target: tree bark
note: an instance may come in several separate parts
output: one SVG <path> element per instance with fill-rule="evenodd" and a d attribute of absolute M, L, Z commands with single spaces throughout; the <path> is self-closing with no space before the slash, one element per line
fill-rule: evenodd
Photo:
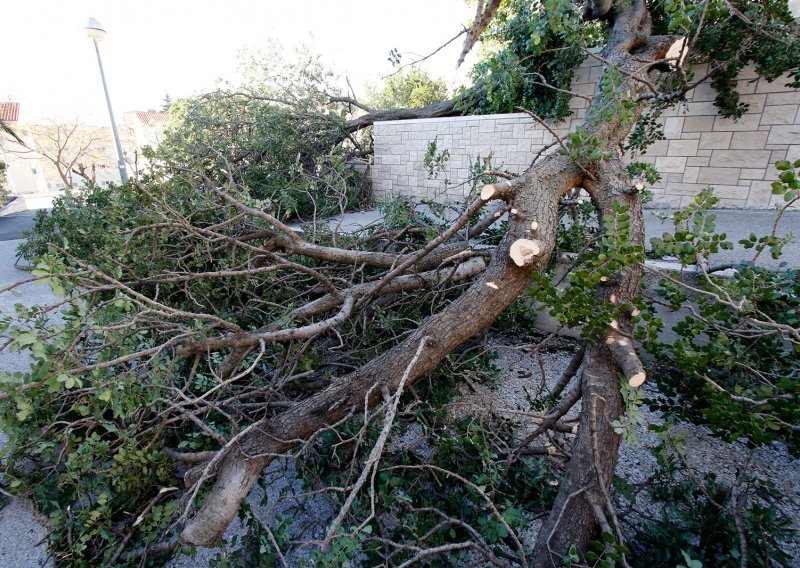
<path fill-rule="evenodd" d="M 496 317 L 530 285 L 532 273 L 545 267 L 555 244 L 558 199 L 582 181 L 583 172 L 567 157 L 553 155 L 536 167 L 526 178 L 514 200 L 514 206 L 521 212 L 510 223 L 508 231 L 484 274 L 460 297 L 441 312 L 433 316 L 400 344 L 353 373 L 339 378 L 329 387 L 303 401 L 246 435 L 221 458 L 215 482 L 201 507 L 185 527 L 181 537 L 185 543 L 207 547 L 214 546 L 238 511 L 240 505 L 260 473 L 276 456 L 301 443 L 319 430 L 363 409 L 365 402 L 371 406 L 380 401 L 381 385 L 386 385 L 392 394 L 424 337 L 432 338 L 410 373 L 408 384 L 432 372 L 447 355 L 461 344 L 492 324 Z M 541 253 L 530 266 L 521 269 L 509 258 L 509 248 L 516 239 L 524 237 L 531 220 L 538 220 L 540 228 Z"/>
<path fill-rule="evenodd" d="M 618 378 L 621 366 L 605 342 L 588 348 L 584 357 L 580 422 L 570 461 L 561 483 L 555 503 L 539 535 L 534 555 L 534 566 L 561 566 L 561 560 L 571 546 L 575 544 L 580 551 L 586 550 L 593 539 L 597 538 L 599 523 L 607 523 L 606 519 L 598 517 L 598 510 L 613 518 L 608 496 L 616 464 L 621 437 L 614 432 L 613 422 L 625 412 Z M 611 160 L 598 167 L 596 183 L 586 182 L 600 215 L 611 213 L 611 205 L 616 202 L 628 205 L 630 218 L 630 243 L 642 246 L 644 239 L 644 227 L 641 202 L 639 195 L 620 190 L 629 186 L 626 182 L 628 175 L 620 160 Z M 642 274 L 641 263 L 635 263 L 613 275 L 597 291 L 598 300 L 615 304 L 627 304 L 637 295 Z M 630 320 L 617 321 L 619 330 L 609 331 L 609 335 L 622 333 L 628 335 L 631 331 Z"/>
<path fill-rule="evenodd" d="M 631 324 L 627 317 L 613 323 L 604 343 L 590 347 L 585 355 L 579 430 L 573 448 L 573 452 L 554 505 L 540 533 L 533 557 L 534 566 L 561 566 L 561 560 L 573 544 L 581 551 L 587 550 L 592 540 L 597 538 L 599 526 L 609 527 L 608 518 L 614 518 L 609 492 L 620 444 L 620 436 L 614 432 L 612 423 L 624 413 L 619 377 L 620 371 L 630 374 L 629 381 L 642 384 L 641 363 L 630 362 L 631 350 L 617 348 L 620 338 L 627 339 L 631 332 Z M 615 21 L 602 56 L 627 78 L 620 90 L 634 97 L 647 89 L 648 64 L 662 59 L 676 38 L 651 36 L 650 17 L 644 0 L 634 0 L 626 4 L 619 3 L 615 15 Z M 630 244 L 644 245 L 644 228 L 641 199 L 624 166 L 619 148 L 629 133 L 631 127 L 624 127 L 618 117 L 597 123 L 585 125 L 590 134 L 602 140 L 609 140 L 617 155 L 611 159 L 601 161 L 593 171 L 593 177 L 585 179 L 585 188 L 590 194 L 600 216 L 611 213 L 614 202 L 627 205 L 630 218 Z M 637 295 L 642 274 L 642 265 L 635 263 L 615 274 L 597 290 L 599 299 L 617 304 L 628 303 Z M 602 93 L 597 92 L 591 106 L 597 107 L 605 102 Z M 643 109 L 641 100 L 634 110 L 634 119 L 638 119 Z"/>
<path fill-rule="evenodd" d="M 455 98 L 450 100 L 434 103 L 425 107 L 414 109 L 407 108 L 401 109 L 377 110 L 356 118 L 350 120 L 345 124 L 347 132 L 355 132 L 372 125 L 376 122 L 398 120 L 447 117 L 461 115 L 462 113 L 456 109 Z"/>

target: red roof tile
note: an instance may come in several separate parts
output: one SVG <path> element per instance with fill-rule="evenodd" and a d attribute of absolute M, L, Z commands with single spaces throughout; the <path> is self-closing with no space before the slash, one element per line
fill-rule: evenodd
<path fill-rule="evenodd" d="M 0 122 L 17 122 L 19 115 L 20 104 L 15 102 L 0 102 Z"/>
<path fill-rule="evenodd" d="M 149 111 L 136 111 L 135 114 L 137 118 L 143 125 L 152 127 L 159 126 L 166 126 L 169 121 L 169 114 L 165 112 Z"/>

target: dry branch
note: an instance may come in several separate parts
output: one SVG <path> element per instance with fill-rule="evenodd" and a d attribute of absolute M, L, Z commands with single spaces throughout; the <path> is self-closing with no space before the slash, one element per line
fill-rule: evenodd
<path fill-rule="evenodd" d="M 474 21 L 467 34 L 462 51 L 457 62 L 457 66 L 460 66 L 464 61 L 467 55 L 477 42 L 482 32 L 486 29 L 493 19 L 501 3 L 501 0 L 489 0 L 488 5 L 484 5 L 484 0 L 479 0 Z"/>
<path fill-rule="evenodd" d="M 480 199 L 486 202 L 493 200 L 504 200 L 508 201 L 513 199 L 516 193 L 522 185 L 521 178 L 516 178 L 499 182 L 485 185 L 480 194 Z"/>
<path fill-rule="evenodd" d="M 388 406 L 382 429 L 376 442 L 372 449 L 361 473 L 333 522 L 328 527 L 323 548 L 327 548 L 337 532 L 356 497 L 371 473 L 372 497 L 372 514 L 362 522 L 361 527 L 367 524 L 374 514 L 374 484 L 380 458 L 392 427 L 402 393 L 410 375 L 411 371 L 416 364 L 430 338 L 426 336 L 422 338 L 416 352 L 406 368 L 395 392 L 388 401 Z"/>

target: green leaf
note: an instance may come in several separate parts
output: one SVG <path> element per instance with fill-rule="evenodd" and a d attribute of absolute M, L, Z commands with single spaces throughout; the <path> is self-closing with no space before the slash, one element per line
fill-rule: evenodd
<path fill-rule="evenodd" d="M 18 410 L 16 416 L 19 421 L 25 421 L 30 415 L 32 410 L 32 406 L 27 402 L 23 400 L 17 400 L 16 405 Z"/>
<path fill-rule="evenodd" d="M 37 341 L 36 337 L 33 333 L 27 332 L 19 334 L 16 338 L 17 343 L 22 347 L 26 346 L 31 345 Z"/>

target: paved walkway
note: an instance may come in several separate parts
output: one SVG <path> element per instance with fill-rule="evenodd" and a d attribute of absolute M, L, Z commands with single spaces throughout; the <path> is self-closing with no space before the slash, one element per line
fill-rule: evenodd
<path fill-rule="evenodd" d="M 26 212 L 16 213 L 6 216 L 0 218 L 0 241 L 6 241 L 20 239 L 22 231 L 33 229 L 35 211 L 24 211 Z"/>
<path fill-rule="evenodd" d="M 6 499 L 0 495 L 0 568 L 33 568 L 45 565 L 51 566 L 53 562 L 48 560 L 46 543 L 42 542 L 46 534 L 45 528 L 29 502 L 24 499 Z M 19 287 L 17 295 L 9 293 L 0 295 L 0 313 L 12 312 L 14 304 L 22 303 L 28 306 L 35 305 L 45 305 L 54 299 L 47 285 L 33 283 Z M 0 243 L 0 288 L 30 278 L 30 273 L 13 268 L 16 258 L 16 247 L 22 241 L 16 240 L 6 240 Z M 0 352 L 0 372 L 11 372 L 27 369 L 29 364 L 27 356 L 5 350 Z M 0 449 L 5 446 L 8 438 L 0 431 Z M 5 221 L 9 217 L 2 217 L 0 221 Z"/>
<path fill-rule="evenodd" d="M 738 242 L 753 233 L 760 237 L 771 233 L 773 224 L 776 218 L 776 212 L 769 210 L 715 210 L 717 232 L 724 232 L 734 245 L 733 251 L 721 251 L 710 259 L 712 265 L 749 260 L 753 257 L 753 252 L 742 247 Z M 800 268 L 800 211 L 795 210 L 784 213 L 775 234 L 781 237 L 793 232 L 794 240 L 785 247 L 783 255 L 779 260 L 772 259 L 767 250 L 759 258 L 758 263 L 763 266 L 778 267 L 784 262 L 788 268 Z M 672 232 L 673 226 L 670 221 L 663 222 L 659 219 L 660 215 L 672 213 L 668 210 L 645 210 L 645 217 L 647 242 L 654 237 L 661 237 L 664 232 Z"/>

